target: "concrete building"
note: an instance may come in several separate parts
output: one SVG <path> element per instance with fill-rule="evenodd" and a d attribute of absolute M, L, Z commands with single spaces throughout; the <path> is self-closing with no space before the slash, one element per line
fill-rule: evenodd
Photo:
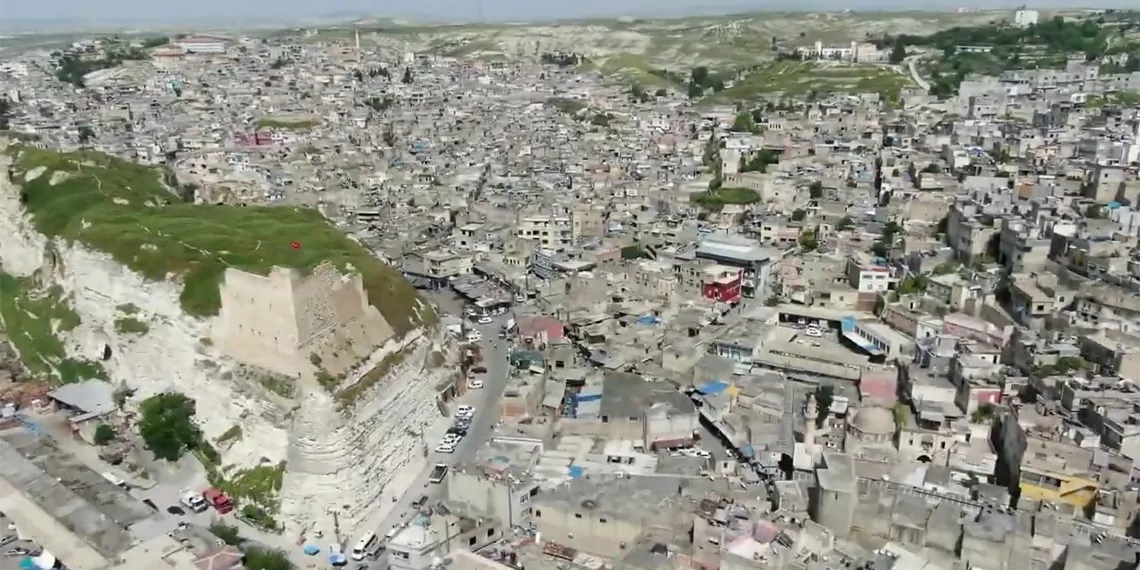
<path fill-rule="evenodd" d="M 542 442 L 528 439 L 497 438 L 481 449 L 476 459 L 470 463 L 453 469 L 447 480 L 447 495 L 449 503 L 460 504 L 474 512 L 496 519 L 501 527 L 528 526 L 533 514 L 531 500 L 538 492 L 538 483 L 530 474 L 539 461 L 543 448 Z"/>
<path fill-rule="evenodd" d="M 598 556 L 621 557 L 649 527 L 672 527 L 676 509 L 669 506 L 671 500 L 678 497 L 685 485 L 682 479 L 659 476 L 644 477 L 634 475 L 627 477 L 577 479 L 537 496 L 534 503 L 535 512 L 534 523 L 544 540 Z"/>
<path fill-rule="evenodd" d="M 0 437 L 0 510 L 22 535 L 27 536 L 72 570 L 101 570 L 142 542 L 162 533 L 161 525 L 151 520 L 155 513 L 127 492 L 67 453 L 47 444 L 47 440 L 20 427 L 4 430 Z M 112 568 L 154 568 L 146 565 L 119 565 Z M 154 558 L 135 553 L 141 558 Z"/>
<path fill-rule="evenodd" d="M 742 269 L 741 296 L 748 298 L 753 298 L 767 290 L 768 280 L 770 273 L 770 255 L 753 240 L 737 236 L 717 234 L 708 236 L 700 242 L 695 252 L 696 258 L 709 260 L 725 265 Z"/>
<path fill-rule="evenodd" d="M 816 486 L 814 490 L 811 513 L 813 520 L 828 529 L 838 538 L 844 538 L 849 534 L 854 524 L 855 507 L 857 502 L 856 489 L 856 473 L 853 457 L 844 453 L 832 452 L 823 452 L 820 464 L 815 470 Z"/>
<path fill-rule="evenodd" d="M 1037 24 L 1039 19 L 1039 14 L 1037 10 L 1023 9 L 1019 9 L 1014 12 L 1013 19 L 1014 25 L 1022 28 Z"/>
<path fill-rule="evenodd" d="M 442 560 L 456 551 L 464 549 L 477 550 L 502 538 L 504 529 L 495 519 L 472 518 L 456 515 L 441 509 L 438 513 L 416 515 L 411 522 L 388 541 L 386 547 L 388 567 L 397 570 L 425 570 L 438 566 Z"/>

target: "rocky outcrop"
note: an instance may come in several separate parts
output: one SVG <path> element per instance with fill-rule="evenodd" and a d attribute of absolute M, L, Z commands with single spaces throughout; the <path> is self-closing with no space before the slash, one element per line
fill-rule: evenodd
<path fill-rule="evenodd" d="M 194 397 L 199 403 L 198 417 L 204 434 L 213 441 L 238 425 L 242 436 L 223 450 L 223 464 L 241 467 L 285 461 L 287 466 L 281 497 L 280 522 L 293 529 L 333 530 L 333 508 L 341 533 L 351 533 L 366 517 L 384 509 L 383 501 L 399 490 L 397 474 L 423 464 L 424 450 L 421 435 L 443 420 L 436 403 L 435 386 L 449 376 L 460 355 L 448 348 L 437 328 L 421 328 L 389 340 L 343 378 L 339 396 L 310 378 L 295 378 L 290 390 L 269 390 L 249 365 L 230 359 L 210 337 L 216 319 L 189 318 L 181 309 L 178 282 L 152 281 L 115 262 L 107 254 L 38 234 L 25 215 L 20 198 L 20 182 L 7 176 L 12 158 L 0 153 L 0 265 L 7 274 L 37 277 L 43 286 L 60 286 L 81 323 L 71 331 L 58 333 L 70 355 L 101 363 L 112 380 L 136 389 L 135 402 L 162 391 L 177 391 Z M 145 332 L 119 333 L 114 323 L 126 313 L 145 324 Z M 390 365 L 379 378 L 368 372 L 382 362 Z M 445 363 L 426 356 L 433 351 L 445 354 Z M 23 176 L 53 176 L 48 172 L 32 172 Z"/>

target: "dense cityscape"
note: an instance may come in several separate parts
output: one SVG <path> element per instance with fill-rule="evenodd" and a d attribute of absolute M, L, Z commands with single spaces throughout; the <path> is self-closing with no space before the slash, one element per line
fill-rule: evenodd
<path fill-rule="evenodd" d="M 274 570 L 346 568 L 354 570 L 1140 570 L 1140 328 L 1140 103 L 1140 11 L 1040 10 L 787 14 L 472 26 L 355 23 L 278 30 L 90 33 L 0 36 L 0 523 L 0 570 Z"/>

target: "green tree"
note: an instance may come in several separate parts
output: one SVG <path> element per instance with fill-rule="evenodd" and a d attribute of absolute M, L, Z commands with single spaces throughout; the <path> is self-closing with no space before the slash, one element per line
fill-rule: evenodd
<path fill-rule="evenodd" d="M 795 222 L 801 221 L 805 219 L 807 214 L 805 210 L 801 209 L 795 209 L 791 215 L 791 220 Z"/>
<path fill-rule="evenodd" d="M 95 132 L 92 127 L 85 125 L 78 128 L 78 139 L 80 144 L 85 144 L 95 138 Z"/>
<path fill-rule="evenodd" d="M 890 64 L 900 64 L 906 59 L 906 50 L 905 45 L 899 37 L 895 42 L 889 57 Z"/>
<path fill-rule="evenodd" d="M 12 107 L 11 101 L 5 96 L 0 96 L 0 130 L 8 130 Z"/>
<path fill-rule="evenodd" d="M 621 249 L 621 258 L 625 260 L 634 260 L 648 257 L 642 247 L 636 244 L 626 246 Z"/>
<path fill-rule="evenodd" d="M 816 388 L 814 394 L 819 412 L 818 416 L 816 420 L 817 428 L 822 427 L 826 421 L 829 415 L 829 411 L 834 399 L 835 387 L 829 384 L 819 384 Z"/>
<path fill-rule="evenodd" d="M 809 186 L 809 195 L 811 199 L 818 199 L 822 198 L 823 194 L 823 186 L 822 182 L 818 181 L 813 181 Z"/>
<path fill-rule="evenodd" d="M 258 547 L 247 547 L 245 550 L 244 563 L 244 568 L 248 570 L 293 570 L 294 566 L 290 561 L 287 554 L 283 550 Z"/>
<path fill-rule="evenodd" d="M 920 274 L 909 275 L 900 281 L 896 291 L 900 295 L 906 295 L 916 293 L 925 290 L 927 283 L 926 277 Z"/>
<path fill-rule="evenodd" d="M 1054 362 L 1053 367 L 1056 371 L 1057 374 L 1067 374 L 1081 370 L 1085 367 L 1085 361 L 1080 356 L 1068 356 L 1059 358 Z"/>
<path fill-rule="evenodd" d="M 902 227 L 896 222 L 892 220 L 887 222 L 884 226 L 881 234 L 883 241 L 889 244 L 893 243 L 896 235 L 902 231 Z"/>
<path fill-rule="evenodd" d="M 413 83 L 414 79 L 412 72 L 410 67 L 406 67 L 404 73 L 401 80 L 402 84 L 409 84 Z"/>
<path fill-rule="evenodd" d="M 836 231 L 843 231 L 854 227 L 854 221 L 848 216 L 844 216 L 836 225 Z"/>
<path fill-rule="evenodd" d="M 93 434 L 93 442 L 97 445 L 102 446 L 107 444 L 114 440 L 116 436 L 115 430 L 109 424 L 99 424 L 96 428 Z"/>
<path fill-rule="evenodd" d="M 798 243 L 804 252 L 808 252 L 815 251 L 819 246 L 815 230 L 805 229 L 800 234 L 798 238 Z"/>
<path fill-rule="evenodd" d="M 146 446 L 157 458 L 169 461 L 176 461 L 187 451 L 195 449 L 201 441 L 201 432 L 194 422 L 195 411 L 195 400 L 176 392 L 167 392 L 155 395 L 143 401 L 139 407 L 140 417 L 138 425 L 140 435 Z"/>
<path fill-rule="evenodd" d="M 246 542 L 244 538 L 240 536 L 239 530 L 236 526 L 227 524 L 220 522 L 213 522 L 208 528 L 209 531 L 228 545 L 239 547 Z"/>
<path fill-rule="evenodd" d="M 889 252 L 889 248 L 884 241 L 879 240 L 873 243 L 871 249 L 872 254 L 877 257 L 884 258 L 888 257 Z"/>
<path fill-rule="evenodd" d="M 751 112 L 745 110 L 736 115 L 732 127 L 732 131 L 737 132 L 745 132 L 750 133 L 755 131 L 755 124 Z"/>
<path fill-rule="evenodd" d="M 982 403 L 971 414 L 971 423 L 985 423 L 993 419 L 998 409 L 991 403 Z"/>

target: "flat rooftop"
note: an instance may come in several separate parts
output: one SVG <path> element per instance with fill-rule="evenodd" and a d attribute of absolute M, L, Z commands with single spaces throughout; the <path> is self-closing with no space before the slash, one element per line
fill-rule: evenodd
<path fill-rule="evenodd" d="M 61 450 L 48 438 L 39 437 L 20 427 L 0 433 L 0 478 L 5 485 L 0 485 L 0 508 L 25 532 L 32 535 L 47 550 L 65 560 L 71 568 L 83 568 L 81 561 L 65 559 L 66 553 L 84 549 L 58 531 L 60 526 L 104 558 L 114 558 L 131 547 L 135 541 L 129 529 L 132 525 L 152 517 L 155 513 L 139 501 L 67 452 Z"/>

